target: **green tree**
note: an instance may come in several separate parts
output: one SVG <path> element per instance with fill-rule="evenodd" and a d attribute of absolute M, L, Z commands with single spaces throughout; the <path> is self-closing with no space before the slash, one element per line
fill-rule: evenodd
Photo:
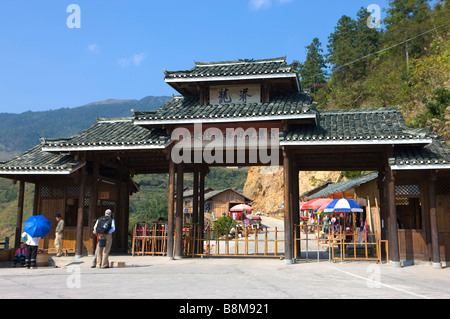
<path fill-rule="evenodd" d="M 318 38 L 314 38 L 311 44 L 306 47 L 307 51 L 306 59 L 304 63 L 299 65 L 298 71 L 301 77 L 302 88 L 309 88 L 316 93 L 316 87 L 319 87 L 327 81 L 326 66 L 325 59 L 322 53 L 323 53 L 322 45 Z"/>
<path fill-rule="evenodd" d="M 236 226 L 236 223 L 231 216 L 226 216 L 221 218 L 220 218 L 214 222 L 213 229 L 214 232 L 218 232 L 219 236 L 223 236 L 229 232 L 232 228 Z"/>
<path fill-rule="evenodd" d="M 431 29 L 433 25 L 432 19 L 432 12 L 429 4 L 429 0 L 389 0 L 389 7 L 386 11 L 386 17 L 384 20 L 386 31 L 384 35 L 384 44 L 388 47 L 407 40 Z M 408 57 L 417 57 L 423 53 L 433 34 L 426 34 L 407 42 L 403 45 L 396 47 L 389 51 L 391 55 L 399 55 Z"/>
<path fill-rule="evenodd" d="M 349 63 L 357 59 L 357 54 L 355 48 L 356 26 L 356 21 L 345 15 L 339 19 L 338 23 L 333 32 L 329 37 L 327 61 L 332 65 L 332 77 L 333 83 L 339 86 L 348 82 L 354 80 L 351 66 L 345 66 Z"/>

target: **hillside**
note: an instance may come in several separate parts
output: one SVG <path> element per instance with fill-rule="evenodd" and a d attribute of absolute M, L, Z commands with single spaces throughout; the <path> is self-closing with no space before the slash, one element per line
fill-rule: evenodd
<path fill-rule="evenodd" d="M 0 161 L 6 161 L 38 144 L 40 137 L 55 138 L 69 137 L 87 128 L 95 123 L 97 117 L 104 117 L 108 118 L 119 117 L 127 117 L 131 116 L 131 109 L 151 111 L 157 109 L 171 98 L 164 96 L 159 97 L 149 96 L 139 100 L 109 100 L 91 103 L 86 105 L 74 108 L 63 108 L 55 110 L 39 112 L 27 112 L 20 114 L 4 113 L 0 113 L 0 149 Z"/>

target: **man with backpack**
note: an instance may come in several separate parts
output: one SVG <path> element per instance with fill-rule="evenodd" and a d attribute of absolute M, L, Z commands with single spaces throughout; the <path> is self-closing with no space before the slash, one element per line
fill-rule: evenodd
<path fill-rule="evenodd" d="M 109 209 L 105 211 L 105 216 L 100 217 L 96 222 L 94 226 L 94 234 L 98 234 L 98 242 L 97 246 L 96 253 L 97 268 L 109 268 L 109 261 L 108 259 L 112 244 L 112 234 L 115 230 L 115 222 L 112 216 L 112 211 Z"/>

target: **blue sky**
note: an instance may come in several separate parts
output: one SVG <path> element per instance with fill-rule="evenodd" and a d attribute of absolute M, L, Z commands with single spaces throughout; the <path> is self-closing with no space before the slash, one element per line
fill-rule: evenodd
<path fill-rule="evenodd" d="M 55 0 L 33 1 L 1 0 L 0 5 L 0 112 L 18 113 L 80 106 L 91 102 L 109 99 L 140 99 L 149 95 L 171 95 L 177 93 L 164 82 L 163 69 L 172 70 L 192 69 L 195 61 L 220 61 L 247 58 L 259 59 L 286 56 L 289 63 L 294 60 L 305 61 L 306 46 L 317 36 L 325 48 L 330 34 L 341 16 L 345 14 L 354 18 L 361 7 L 377 4 L 382 8 L 387 8 L 388 0 L 347 0 L 343 1 L 321 0 L 310 1 L 298 0 L 167 0 L 163 1 L 145 0 Z M 66 12 L 69 4 L 77 4 L 81 11 L 81 27 L 69 29 L 66 22 L 72 12 Z"/>

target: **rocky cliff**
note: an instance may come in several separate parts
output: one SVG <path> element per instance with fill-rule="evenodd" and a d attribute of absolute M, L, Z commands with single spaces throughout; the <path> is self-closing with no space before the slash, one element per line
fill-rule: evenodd
<path fill-rule="evenodd" d="M 270 167 L 266 168 L 262 167 L 253 167 L 249 169 L 247 180 L 244 187 L 244 194 L 254 200 L 253 205 L 256 211 L 260 211 L 265 213 L 269 213 L 278 210 L 280 205 L 284 202 L 284 190 L 283 167 Z M 330 179 L 335 183 L 341 176 L 341 172 L 299 172 L 299 195 L 316 187 Z"/>

